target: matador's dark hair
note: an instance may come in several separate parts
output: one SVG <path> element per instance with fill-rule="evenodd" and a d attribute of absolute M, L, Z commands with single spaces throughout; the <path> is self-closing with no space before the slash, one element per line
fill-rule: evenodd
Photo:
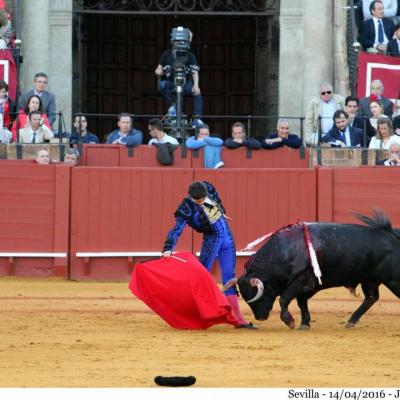
<path fill-rule="evenodd" d="M 204 183 L 200 181 L 194 181 L 189 187 L 188 192 L 189 196 L 196 200 L 202 199 L 206 197 L 207 197 L 207 189 Z"/>

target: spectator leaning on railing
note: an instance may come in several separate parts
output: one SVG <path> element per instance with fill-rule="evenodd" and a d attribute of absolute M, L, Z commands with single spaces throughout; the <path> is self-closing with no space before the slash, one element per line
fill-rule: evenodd
<path fill-rule="evenodd" d="M 139 130 L 132 128 L 132 116 L 128 113 L 121 113 L 118 117 L 118 129 L 110 133 L 107 138 L 107 144 L 118 144 L 128 146 L 135 146 L 139 145 L 143 143 L 143 133 Z"/>
<path fill-rule="evenodd" d="M 225 140 L 224 145 L 228 148 L 232 149 L 236 149 L 242 147 L 247 147 L 251 149 L 260 149 L 261 145 L 257 139 L 253 138 L 246 138 L 246 133 L 244 125 L 240 122 L 236 122 L 232 125 L 231 132 L 231 137 Z"/>
<path fill-rule="evenodd" d="M 298 135 L 290 133 L 289 122 L 287 119 L 279 119 L 277 123 L 277 133 L 270 134 L 265 137 L 259 139 L 263 148 L 268 149 L 274 149 L 286 146 L 290 148 L 297 148 L 301 147 L 302 143 L 301 139 Z"/>
<path fill-rule="evenodd" d="M 203 149 L 204 163 L 204 168 L 214 168 L 214 169 L 222 167 L 224 163 L 221 158 L 222 148 L 223 144 L 223 140 L 217 137 L 211 137 L 210 134 L 209 126 L 204 124 L 205 125 L 200 126 L 197 137 L 193 136 L 189 137 L 186 141 L 186 147 L 192 150 Z"/>

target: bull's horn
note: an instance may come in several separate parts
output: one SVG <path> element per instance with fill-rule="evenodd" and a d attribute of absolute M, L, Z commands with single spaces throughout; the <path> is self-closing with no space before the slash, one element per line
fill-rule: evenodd
<path fill-rule="evenodd" d="M 261 280 L 257 278 L 251 278 L 250 281 L 250 285 L 252 286 L 256 286 L 258 289 L 257 294 L 251 299 L 247 301 L 247 303 L 251 303 L 256 301 L 262 297 L 264 290 L 264 286 Z"/>
<path fill-rule="evenodd" d="M 238 281 L 238 278 L 234 278 L 230 279 L 224 286 L 223 285 L 222 292 L 224 292 L 226 291 L 230 288 L 236 285 Z"/>

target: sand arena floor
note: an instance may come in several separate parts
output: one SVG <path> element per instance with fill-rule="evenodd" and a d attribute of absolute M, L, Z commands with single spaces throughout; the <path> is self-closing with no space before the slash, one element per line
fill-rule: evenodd
<path fill-rule="evenodd" d="M 344 325 L 350 314 L 361 301 L 351 296 L 342 288 L 322 292 L 309 302 L 313 323 L 311 331 L 289 330 L 280 320 L 276 305 L 268 321 L 258 323 L 259 331 L 236 330 L 227 325 L 220 325 L 205 331 L 180 331 L 172 329 L 142 303 L 131 295 L 125 283 L 74 282 L 55 279 L 30 279 L 6 277 L 0 279 L 0 387 L 154 387 L 153 378 L 157 375 L 196 375 L 198 387 L 393 387 L 399 385 L 400 300 L 382 287 L 380 300 L 362 319 L 354 329 L 345 329 Z M 246 304 L 241 299 L 241 308 L 247 317 L 254 321 Z M 290 307 L 299 324 L 299 313 L 295 301 Z"/>

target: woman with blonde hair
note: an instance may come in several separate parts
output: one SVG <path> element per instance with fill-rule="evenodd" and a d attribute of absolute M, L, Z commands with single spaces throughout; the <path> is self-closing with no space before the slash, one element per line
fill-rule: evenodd
<path fill-rule="evenodd" d="M 369 145 L 369 149 L 388 150 L 392 143 L 396 143 L 400 144 L 400 136 L 394 134 L 392 122 L 391 122 L 390 118 L 386 117 L 387 118 L 378 118 L 377 123 L 377 131 L 376 136 L 372 137 Z"/>

